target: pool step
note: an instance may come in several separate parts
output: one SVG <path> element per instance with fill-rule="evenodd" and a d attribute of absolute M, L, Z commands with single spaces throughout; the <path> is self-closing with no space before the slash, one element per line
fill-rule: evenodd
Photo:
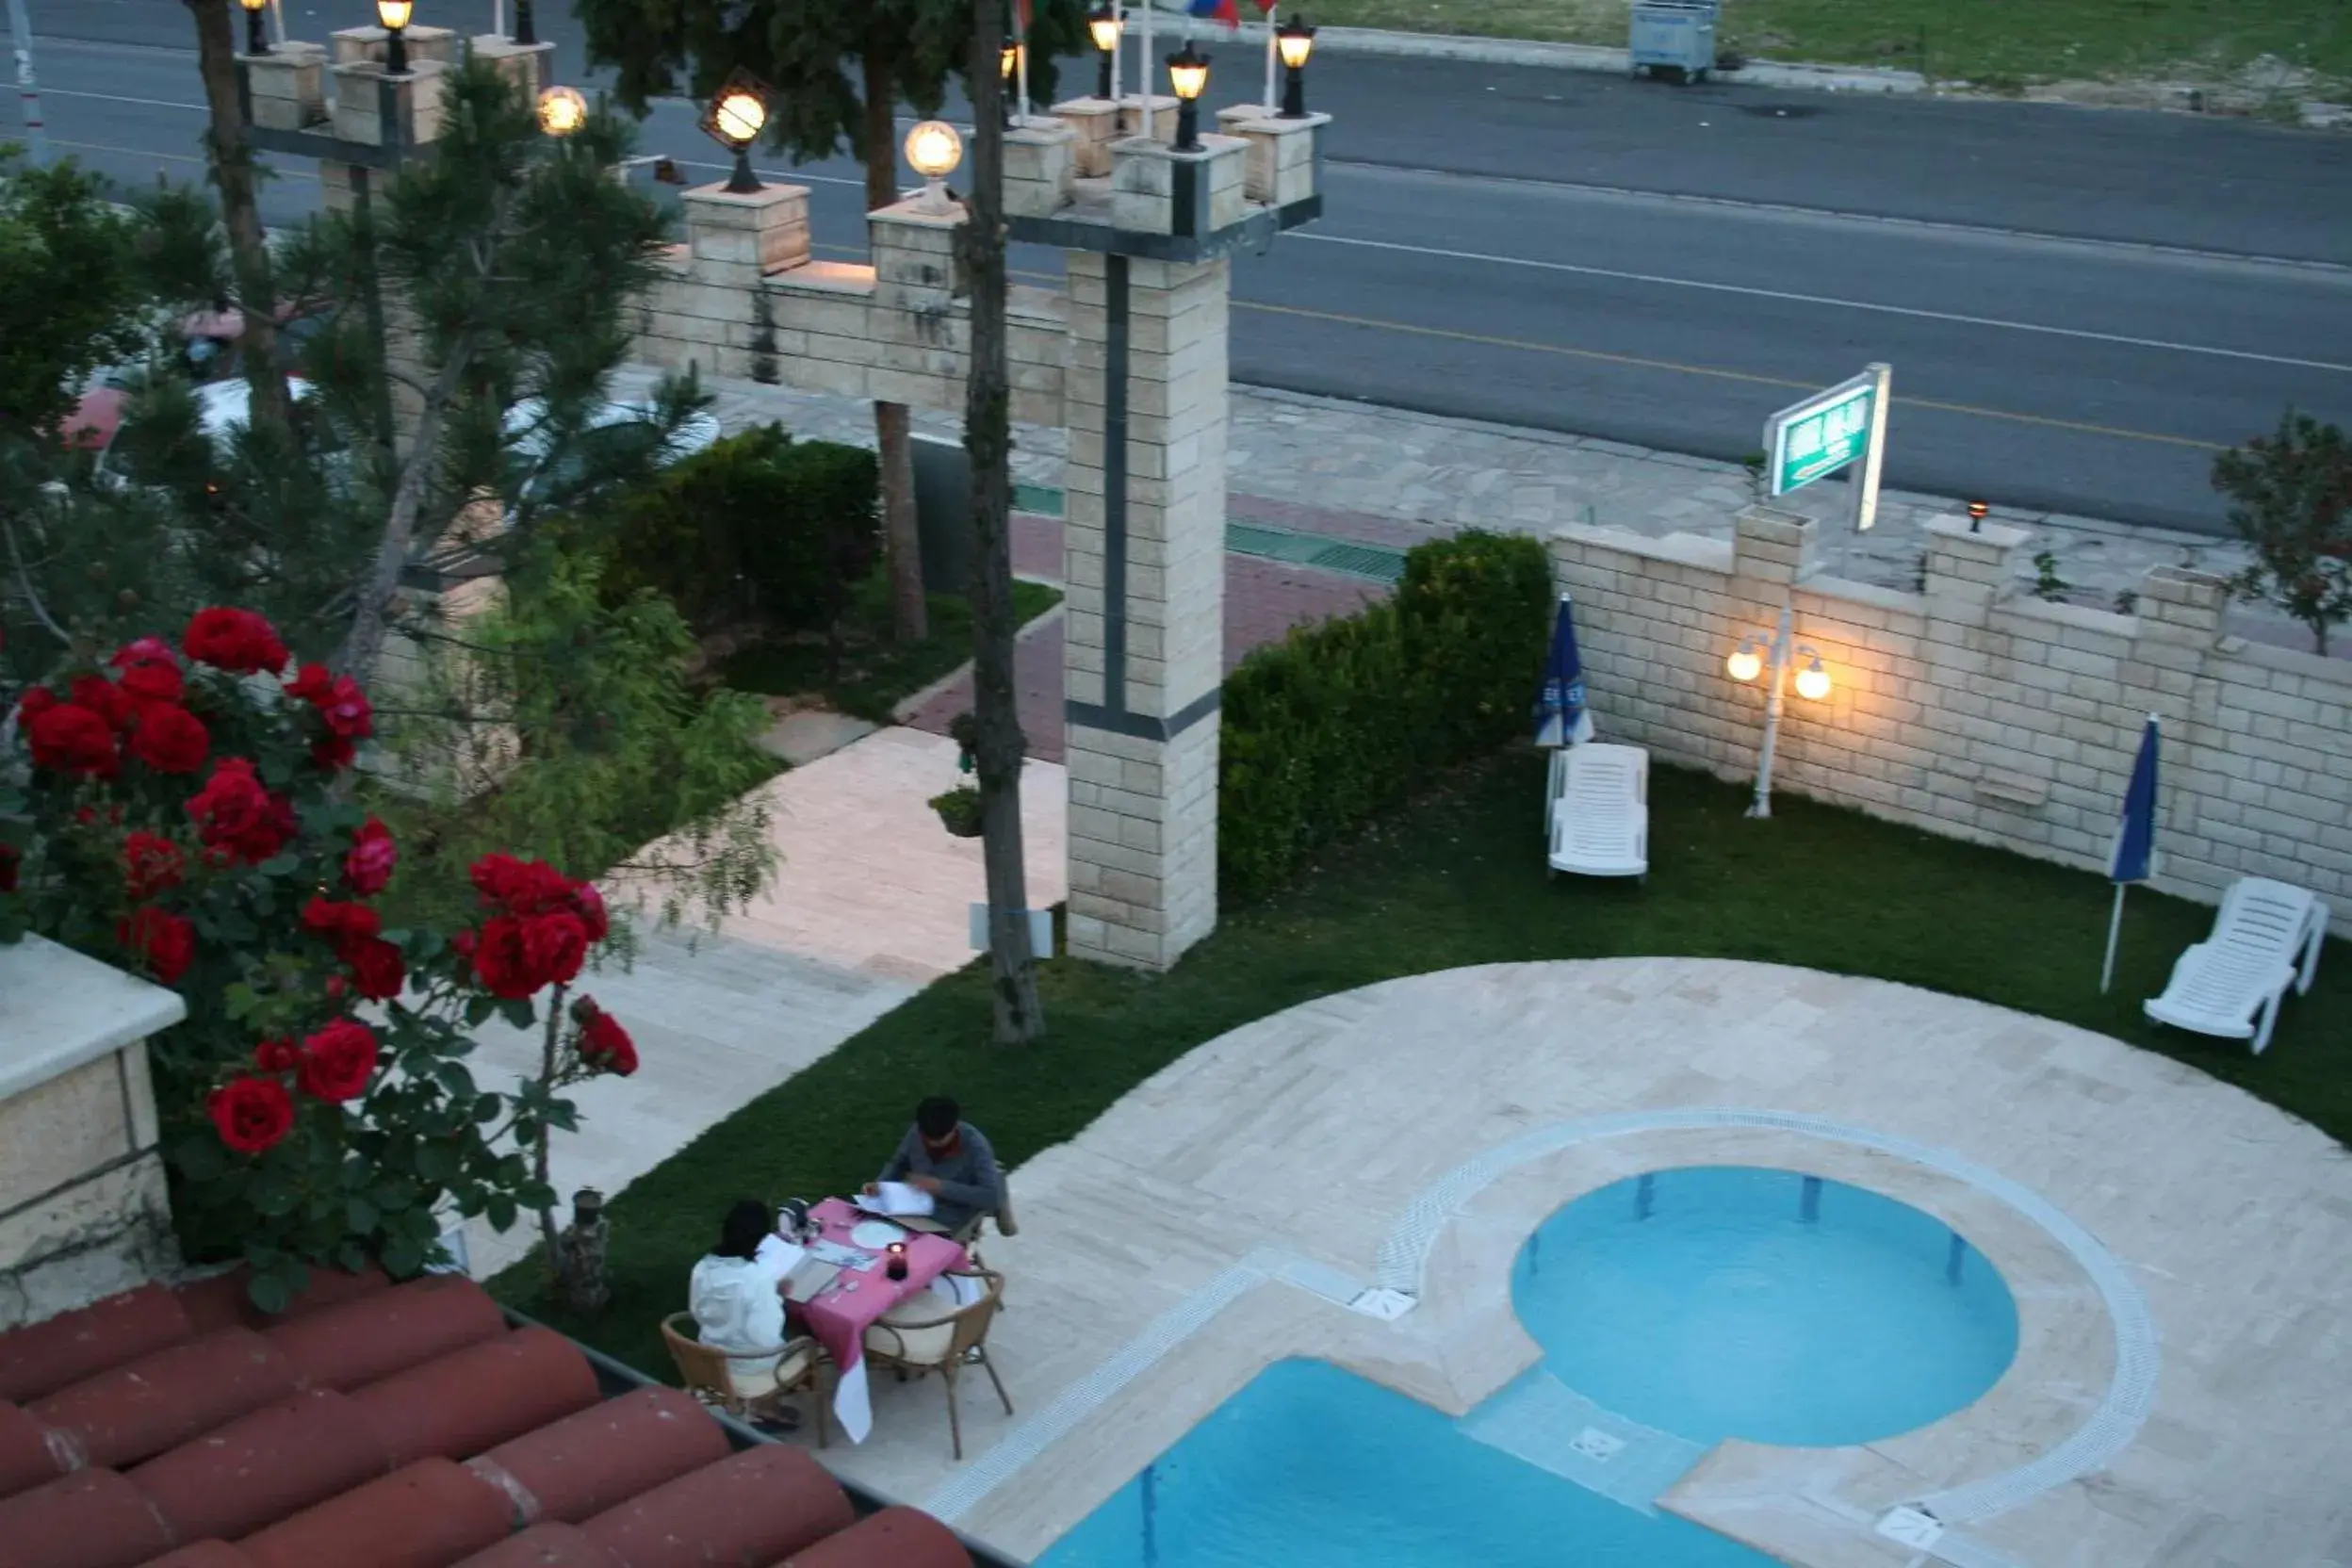
<path fill-rule="evenodd" d="M 1687 1474 L 1706 1454 L 1706 1446 L 1646 1427 L 1604 1409 L 1538 1366 L 1460 1419 L 1457 1429 L 1468 1437 L 1646 1514 L 1656 1514 L 1655 1499 Z"/>

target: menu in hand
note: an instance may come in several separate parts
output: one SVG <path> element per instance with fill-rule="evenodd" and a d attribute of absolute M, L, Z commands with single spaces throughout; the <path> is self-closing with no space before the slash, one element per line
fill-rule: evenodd
<path fill-rule="evenodd" d="M 877 1183 L 875 1192 L 861 1195 L 857 1200 L 858 1206 L 867 1212 L 893 1217 L 909 1216 L 927 1217 L 934 1212 L 934 1201 L 931 1195 L 906 1184 L 891 1182 Z"/>

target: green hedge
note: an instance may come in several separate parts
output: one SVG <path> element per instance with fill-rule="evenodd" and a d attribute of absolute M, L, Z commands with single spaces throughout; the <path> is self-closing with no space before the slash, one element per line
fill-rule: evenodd
<path fill-rule="evenodd" d="M 1554 595 L 1546 553 L 1533 537 L 1471 531 L 1413 549 L 1396 596 L 1355 615 L 1300 629 L 1248 656 L 1224 682 L 1220 751 L 1219 871 L 1221 899 L 1243 904 L 1277 890 L 1310 856 L 1405 800 L 1438 773 L 1499 744 L 1527 727 L 1547 647 Z"/>
<path fill-rule="evenodd" d="M 866 449 L 822 442 L 798 442 L 772 424 L 727 437 L 669 467 L 658 480 L 619 501 L 605 521 L 609 556 L 604 590 L 620 601 L 648 587 L 670 598 L 698 633 L 754 619 L 772 634 L 831 629 L 848 606 L 853 589 L 873 568 L 881 547 L 876 460 Z"/>

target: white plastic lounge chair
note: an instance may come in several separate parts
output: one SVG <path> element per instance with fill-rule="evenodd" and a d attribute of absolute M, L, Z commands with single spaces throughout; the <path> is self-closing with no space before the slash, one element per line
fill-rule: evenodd
<path fill-rule="evenodd" d="M 1647 793 L 1647 751 L 1630 745 L 1588 743 L 1567 749 L 1563 764 L 1564 781 L 1552 808 L 1549 837 L 1549 872 L 1601 876 L 1646 876 Z"/>
<path fill-rule="evenodd" d="M 2269 1043 L 2278 1006 L 2289 986 L 2307 993 L 2315 976 L 2328 918 L 2328 908 L 2310 891 L 2272 879 L 2244 878 L 2232 885 L 2219 908 L 2212 937 L 2188 948 L 2176 962 L 2164 994 L 2144 1003 L 2146 1016 L 2164 1024 L 2221 1037 L 2252 1040 L 2252 1051 L 2259 1054 Z"/>
<path fill-rule="evenodd" d="M 1564 792 L 1567 776 L 1567 760 L 1576 747 L 1565 745 L 1551 749 L 1543 816 L 1543 831 L 1548 841 L 1551 834 L 1558 803 Z"/>

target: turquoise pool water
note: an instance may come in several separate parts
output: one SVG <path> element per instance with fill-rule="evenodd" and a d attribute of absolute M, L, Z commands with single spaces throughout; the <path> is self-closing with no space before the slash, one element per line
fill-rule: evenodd
<path fill-rule="evenodd" d="M 1046 1552 L 1037 1568 L 1773 1568 L 1774 1560 L 1651 1507 L 1652 1499 L 1723 1437 L 1805 1446 L 1857 1443 L 1908 1429 L 1970 1403 L 1996 1381 L 2017 1349 L 2016 1305 L 2000 1275 L 1976 1250 L 1934 1217 L 1863 1190 L 1790 1172 L 1745 1168 L 1694 1168 L 1656 1173 L 1596 1191 L 1560 1211 L 1530 1238 L 1513 1267 L 1513 1308 L 1544 1352 L 1544 1362 L 1460 1420 L 1320 1361 L 1271 1365 Z"/>

